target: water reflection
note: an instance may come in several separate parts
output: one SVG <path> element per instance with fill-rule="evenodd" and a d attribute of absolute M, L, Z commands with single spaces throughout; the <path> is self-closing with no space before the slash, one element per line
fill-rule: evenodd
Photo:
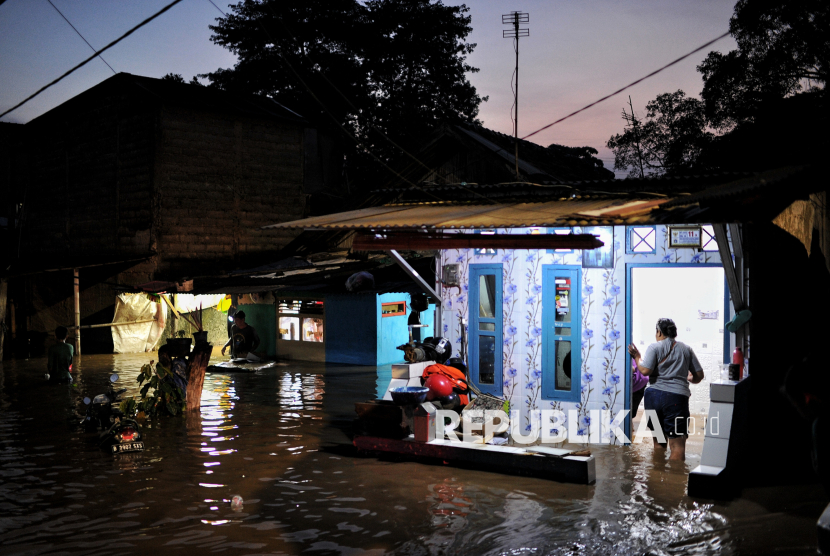
<path fill-rule="evenodd" d="M 58 387 L 38 381 L 45 361 L 5 363 L 0 374 L 0 553 L 109 553 L 126 550 L 167 552 L 173 547 L 197 550 L 295 554 L 301 552 L 435 554 L 455 553 L 480 554 L 530 553 L 541 554 L 727 554 L 775 545 L 782 531 L 774 526 L 783 514 L 746 534 L 735 534 L 736 518 L 770 515 L 752 504 L 706 505 L 685 497 L 686 467 L 654 455 L 649 445 L 597 449 L 599 478 L 595 486 L 565 485 L 543 480 L 354 455 L 347 433 L 355 401 L 375 397 L 376 369 L 296 363 L 257 374 L 211 374 L 206 378 L 201 410 L 182 417 L 147 419 L 143 422 L 146 452 L 115 457 L 102 451 L 77 426 L 76 410 L 83 395 L 104 391 L 109 373 L 117 371 L 130 396 L 138 393 L 137 372 L 152 354 L 128 356 L 83 356 L 76 388 Z M 791 538 L 812 533 L 814 520 L 806 512 L 785 522 Z M 240 506 L 230 504 L 236 494 L 245 501 Z"/>

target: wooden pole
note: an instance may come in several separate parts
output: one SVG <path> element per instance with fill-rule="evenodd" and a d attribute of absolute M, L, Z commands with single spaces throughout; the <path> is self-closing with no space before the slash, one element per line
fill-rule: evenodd
<path fill-rule="evenodd" d="M 206 342 L 197 342 L 189 357 L 187 373 L 186 408 L 188 412 L 200 409 L 201 401 L 201 397 L 206 369 L 208 365 L 212 351 L 212 345 Z"/>
<path fill-rule="evenodd" d="M 74 293 L 75 328 L 76 332 L 75 334 L 76 342 L 76 355 L 81 356 L 80 314 L 79 284 L 79 269 L 74 267 L 73 271 Z"/>
<path fill-rule="evenodd" d="M 6 327 L 6 321 L 5 319 L 7 311 L 7 290 L 8 284 L 6 279 L 0 279 L 0 361 L 2 361 L 3 355 L 4 338 Z"/>
<path fill-rule="evenodd" d="M 155 318 L 151 319 L 147 319 L 135 321 L 106 323 L 102 324 L 86 325 L 81 326 L 80 329 L 88 329 L 120 326 L 157 322 Z M 73 326 L 67 329 L 74 330 L 77 328 Z"/>

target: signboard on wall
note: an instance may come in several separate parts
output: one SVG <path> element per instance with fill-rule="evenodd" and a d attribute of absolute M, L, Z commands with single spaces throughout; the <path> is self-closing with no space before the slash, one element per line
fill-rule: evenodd
<path fill-rule="evenodd" d="M 669 248 L 701 248 L 701 226 L 671 226 L 669 229 Z"/>

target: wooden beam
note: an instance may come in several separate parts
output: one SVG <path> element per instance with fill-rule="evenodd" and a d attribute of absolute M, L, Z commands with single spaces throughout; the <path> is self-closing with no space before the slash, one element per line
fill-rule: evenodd
<path fill-rule="evenodd" d="M 713 224 L 713 228 L 722 264 L 726 278 L 734 308 L 736 313 L 744 308 L 744 304 L 741 291 L 740 285 L 733 261 L 724 224 Z"/>
<path fill-rule="evenodd" d="M 479 234 L 461 233 L 443 234 L 408 232 L 385 232 L 381 233 L 361 233 L 356 236 L 351 249 L 358 251 L 421 250 L 471 248 L 510 249 L 594 249 L 604 245 L 597 237 L 589 234 L 566 235 L 548 234 Z"/>
<path fill-rule="evenodd" d="M 160 296 L 170 308 L 173 313 L 175 318 L 178 319 L 180 318 L 179 312 L 175 309 L 174 305 L 168 300 L 165 294 L 160 294 Z"/>

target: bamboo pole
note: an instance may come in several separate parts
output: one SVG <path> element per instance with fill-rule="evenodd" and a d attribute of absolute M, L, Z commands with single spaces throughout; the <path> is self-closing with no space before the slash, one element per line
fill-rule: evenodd
<path fill-rule="evenodd" d="M 147 319 L 143 320 L 126 322 L 117 322 L 101 324 L 88 325 L 68 327 L 69 330 L 88 329 L 108 327 L 121 326 L 146 323 L 157 322 L 156 319 Z M 76 337 L 79 337 L 79 333 L 76 333 Z"/>
<path fill-rule="evenodd" d="M 175 308 L 173 304 L 167 298 L 165 294 L 161 294 L 160 296 L 170 308 L 173 313 L 175 318 L 177 319 L 181 318 L 179 313 Z"/>
<path fill-rule="evenodd" d="M 73 328 L 77 331 L 75 335 L 76 343 L 76 355 L 80 356 L 81 355 L 80 312 L 79 285 L 79 269 L 74 267 L 73 272 L 74 294 L 75 327 Z"/>

